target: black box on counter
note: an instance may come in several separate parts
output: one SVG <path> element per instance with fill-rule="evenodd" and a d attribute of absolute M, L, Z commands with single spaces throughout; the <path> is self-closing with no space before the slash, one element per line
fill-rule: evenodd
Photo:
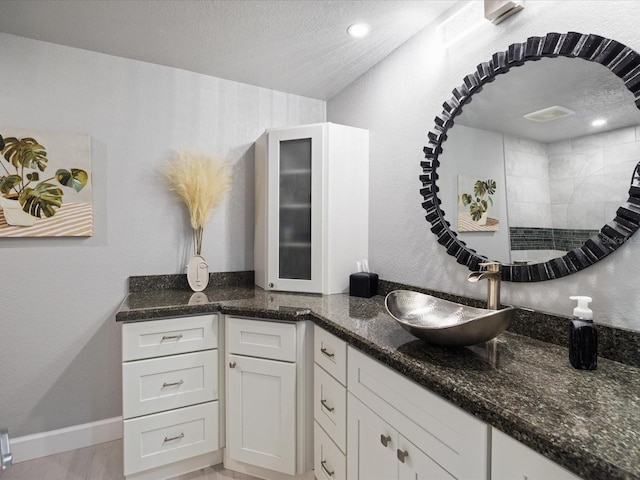
<path fill-rule="evenodd" d="M 378 285 L 378 276 L 376 273 L 364 272 L 359 272 L 350 275 L 349 288 L 349 295 L 353 296 L 369 298 L 373 296 L 377 295 Z"/>

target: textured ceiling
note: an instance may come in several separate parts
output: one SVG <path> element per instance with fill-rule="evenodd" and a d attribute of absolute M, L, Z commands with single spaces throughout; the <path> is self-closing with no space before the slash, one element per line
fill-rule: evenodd
<path fill-rule="evenodd" d="M 506 74 L 497 76 L 493 82 L 485 85 L 482 91 L 476 94 L 468 105 L 464 105 L 462 115 L 456 119 L 455 123 L 486 130 L 503 132 L 539 141 L 545 143 L 569 139 L 634 125 L 640 125 L 640 111 L 635 105 L 633 95 L 625 86 L 622 80 L 600 64 L 577 58 L 544 58 L 510 69 Z M 524 114 L 552 106 L 562 106 L 574 111 L 572 115 L 553 121 L 538 123 L 523 118 Z M 590 122 L 600 118 L 607 119 L 607 124 L 601 127 L 593 127 Z M 451 134 L 455 135 L 455 127 Z"/>
<path fill-rule="evenodd" d="M 363 0 L 135 0 L 0 0 L 0 32 L 188 70 L 218 77 L 319 99 L 330 98 L 455 4 L 458 0 L 427 0 L 417 1 L 395 0 L 375 1 Z M 372 26 L 372 33 L 364 39 L 353 39 L 346 34 L 346 28 L 353 22 L 366 22 Z"/>

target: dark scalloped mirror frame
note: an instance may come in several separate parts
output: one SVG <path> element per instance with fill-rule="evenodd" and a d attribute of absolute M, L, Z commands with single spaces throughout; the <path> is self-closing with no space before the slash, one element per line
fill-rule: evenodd
<path fill-rule="evenodd" d="M 453 126 L 455 117 L 461 113 L 464 105 L 471 101 L 473 95 L 481 91 L 484 84 L 492 82 L 497 75 L 507 73 L 511 68 L 546 57 L 560 56 L 583 59 L 601 64 L 624 81 L 626 87 L 634 96 L 636 106 L 640 109 L 640 54 L 619 42 L 596 35 L 570 32 L 564 34 L 550 33 L 542 37 L 529 37 L 526 42 L 511 44 L 506 51 L 495 53 L 489 62 L 479 64 L 475 72 L 465 77 L 463 85 L 453 90 L 453 97 L 443 104 L 444 111 L 435 118 L 435 128 L 428 133 L 429 144 L 423 148 L 426 160 L 420 162 L 424 173 L 419 177 L 423 185 L 420 192 L 424 198 L 422 205 L 427 213 L 426 218 L 432 225 L 431 230 L 438 238 L 438 242 L 446 248 L 446 252 L 456 258 L 458 263 L 465 265 L 471 270 L 477 270 L 480 263 L 490 260 L 467 246 L 450 227 L 440 206 L 441 202 L 437 195 L 437 169 L 448 129 Z M 543 263 L 527 265 L 502 265 L 502 280 L 516 282 L 532 282 L 560 278 L 588 267 L 610 254 L 627 241 L 640 228 L 640 161 L 632 174 L 628 201 L 618 208 L 615 218 L 581 246 L 562 256 Z"/>

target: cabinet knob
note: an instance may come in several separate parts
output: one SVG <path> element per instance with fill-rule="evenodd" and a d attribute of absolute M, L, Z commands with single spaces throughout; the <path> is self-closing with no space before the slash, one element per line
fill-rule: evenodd
<path fill-rule="evenodd" d="M 410 455 L 408 453 L 405 449 L 404 451 L 399 449 L 397 449 L 397 457 L 400 462 L 405 463 L 405 459 Z"/>
<path fill-rule="evenodd" d="M 235 368 L 236 366 L 236 362 L 233 362 L 233 361 L 229 363 L 229 367 L 231 368 Z"/>
<path fill-rule="evenodd" d="M 383 446 L 387 447 L 389 442 L 391 441 L 391 436 L 382 434 L 380 436 L 380 440 Z"/>
<path fill-rule="evenodd" d="M 274 283 L 271 283 L 271 282 L 267 285 L 271 288 L 275 287 L 274 286 Z"/>

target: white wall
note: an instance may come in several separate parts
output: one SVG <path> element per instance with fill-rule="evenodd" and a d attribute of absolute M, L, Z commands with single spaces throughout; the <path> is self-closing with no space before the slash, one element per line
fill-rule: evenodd
<path fill-rule="evenodd" d="M 458 232 L 458 237 L 471 248 L 485 255 L 488 259 L 505 263 L 511 263 L 510 256 L 509 230 L 510 222 L 507 213 L 507 190 L 509 186 L 505 177 L 505 166 L 503 142 L 503 134 L 455 124 L 448 134 L 449 140 L 453 139 L 441 156 L 441 165 L 438 170 L 439 197 L 442 201 L 441 207 L 454 230 Z M 489 210 L 489 216 L 497 218 L 499 222 L 498 231 L 479 232 L 460 231 L 457 225 L 457 217 L 460 206 L 458 179 L 459 173 L 482 180 L 493 179 L 497 184 L 496 192 L 492 199 L 494 203 Z"/>
<path fill-rule="evenodd" d="M 228 156 L 233 164 L 235 181 L 228 199 L 213 214 L 204 234 L 203 253 L 214 271 L 253 270 L 253 142 L 265 128 L 325 121 L 325 102 L 159 66 L 0 34 L 0 125 L 85 133 L 92 138 L 95 236 L 85 239 L 4 239 L 0 241 L 2 273 L 0 284 L 2 311 L 0 315 L 0 423 L 16 437 L 121 415 L 120 328 L 113 317 L 126 293 L 127 277 L 135 275 L 182 273 L 192 245 L 186 210 L 168 192 L 157 170 L 174 149 L 189 148 Z"/>
<path fill-rule="evenodd" d="M 484 299 L 486 286 L 467 283 L 467 268 L 457 264 L 436 241 L 424 217 L 419 190 L 420 162 L 423 158 L 422 147 L 427 144 L 426 134 L 434 125 L 433 118 L 442 111 L 442 103 L 451 97 L 451 90 L 462 83 L 464 76 L 474 71 L 477 64 L 489 60 L 494 52 L 505 50 L 509 44 L 523 41 L 530 36 L 569 31 L 592 33 L 615 39 L 640 51 L 640 30 L 636 27 L 640 14 L 640 1 L 553 1 L 527 0 L 524 10 L 496 27 L 483 18 L 482 2 L 474 1 L 450 18 L 424 30 L 347 88 L 327 102 L 328 121 L 369 129 L 371 137 L 370 194 L 370 265 L 382 278 Z M 503 302 L 570 316 L 572 309 L 568 295 L 583 294 L 593 296 L 594 319 L 602 323 L 640 330 L 640 297 L 636 293 L 640 287 L 640 234 L 636 236 L 614 254 L 582 272 L 561 279 L 532 284 L 503 284 Z"/>

